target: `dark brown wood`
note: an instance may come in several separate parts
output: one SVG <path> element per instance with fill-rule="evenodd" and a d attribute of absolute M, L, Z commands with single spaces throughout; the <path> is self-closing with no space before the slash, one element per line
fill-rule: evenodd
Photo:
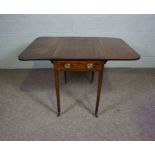
<path fill-rule="evenodd" d="M 89 71 L 86 68 L 87 64 L 91 64 L 92 63 L 94 64 L 94 68 L 93 68 L 90 70 L 92 74 L 93 77 L 94 71 L 99 71 L 98 82 L 97 94 L 96 105 L 95 114 L 96 118 L 98 115 L 98 111 L 100 96 L 102 82 L 102 78 L 103 74 L 104 64 L 106 62 L 98 61 L 54 61 L 55 80 L 56 86 L 57 101 L 58 107 L 58 112 L 59 114 L 60 104 L 59 87 L 59 82 L 57 78 L 59 78 L 58 76 L 58 72 L 60 71 L 64 71 L 65 74 L 66 72 L 66 70 L 69 71 Z M 67 69 L 65 69 L 64 67 L 66 63 L 67 65 L 68 63 L 71 64 L 71 68 Z"/>
<path fill-rule="evenodd" d="M 65 60 L 67 61 L 54 61 L 54 66 L 56 70 L 63 71 L 100 71 L 102 68 L 103 61 L 69 61 Z M 89 64 L 93 64 L 93 68 L 87 68 L 88 63 Z M 70 68 L 65 68 L 66 63 L 67 64 L 70 64 Z"/>
<path fill-rule="evenodd" d="M 23 51 L 23 52 L 19 57 L 20 60 L 135 60 L 140 58 L 139 54 L 138 54 L 125 42 L 121 39 L 117 38 L 95 37 L 41 37 L 36 39 Z"/>
<path fill-rule="evenodd" d="M 59 71 L 58 71 L 54 69 L 54 73 L 55 85 L 56 93 L 57 105 L 57 109 L 58 111 L 57 116 L 60 116 L 61 109 L 60 108 L 60 95 L 59 82 Z"/>
<path fill-rule="evenodd" d="M 100 72 L 99 70 L 98 81 L 97 95 L 96 103 L 95 116 L 98 117 L 98 111 L 100 98 L 102 83 L 103 75 L 104 65 L 103 68 Z"/>
<path fill-rule="evenodd" d="M 102 82 L 104 66 L 105 63 L 110 60 L 136 60 L 140 58 L 139 54 L 138 54 L 125 42 L 121 39 L 117 38 L 93 37 L 39 37 L 32 42 L 19 56 L 19 60 L 25 60 L 23 61 L 32 60 L 50 60 L 54 65 L 54 72 L 55 84 L 57 104 L 58 116 L 59 116 L 61 112 L 60 105 L 60 101 L 59 78 L 59 72 L 64 71 L 65 82 L 67 82 L 67 71 L 90 71 L 92 74 L 90 82 L 93 82 L 94 76 L 94 72 L 97 71 L 99 72 L 98 81 L 97 94 L 96 103 L 95 116 L 98 117 L 98 112 L 100 97 Z"/>
<path fill-rule="evenodd" d="M 90 83 L 93 83 L 94 79 L 94 71 L 92 71 L 91 74 L 91 78 Z"/>

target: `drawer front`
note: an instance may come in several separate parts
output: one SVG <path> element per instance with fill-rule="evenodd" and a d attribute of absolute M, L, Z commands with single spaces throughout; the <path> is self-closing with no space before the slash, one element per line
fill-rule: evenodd
<path fill-rule="evenodd" d="M 103 66 L 103 62 L 101 61 L 54 61 L 54 69 L 61 71 L 98 71 L 102 70 Z"/>

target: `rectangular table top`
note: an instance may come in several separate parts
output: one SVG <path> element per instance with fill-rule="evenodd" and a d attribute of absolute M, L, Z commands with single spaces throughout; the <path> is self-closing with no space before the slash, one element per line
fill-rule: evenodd
<path fill-rule="evenodd" d="M 121 39 L 117 38 L 99 37 L 39 37 L 32 42 L 19 56 L 20 61 L 21 60 L 72 60 L 136 60 L 140 58 L 140 55 L 133 50 L 128 44 Z"/>

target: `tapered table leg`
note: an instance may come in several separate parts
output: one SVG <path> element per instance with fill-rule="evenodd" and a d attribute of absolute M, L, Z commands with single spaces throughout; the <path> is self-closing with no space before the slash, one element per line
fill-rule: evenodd
<path fill-rule="evenodd" d="M 99 106 L 100 96 L 102 84 L 103 75 L 104 67 L 103 65 L 103 68 L 100 72 L 99 70 L 98 81 L 97 95 L 96 103 L 95 116 L 98 117 L 98 110 Z"/>
<path fill-rule="evenodd" d="M 91 74 L 91 78 L 90 83 L 93 83 L 94 79 L 94 71 L 92 71 Z"/>
<path fill-rule="evenodd" d="M 61 109 L 60 108 L 60 95 L 59 82 L 59 71 L 58 71 L 54 69 L 54 73 L 55 83 L 56 94 L 57 104 L 57 109 L 58 111 L 57 116 L 60 116 Z"/>

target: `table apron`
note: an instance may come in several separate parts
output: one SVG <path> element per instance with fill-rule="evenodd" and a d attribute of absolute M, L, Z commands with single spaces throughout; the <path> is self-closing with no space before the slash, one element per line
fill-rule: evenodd
<path fill-rule="evenodd" d="M 54 69 L 58 71 L 99 71 L 103 70 L 104 62 L 102 61 L 80 61 L 82 60 L 78 61 L 77 60 L 75 61 L 69 61 L 65 60 L 67 61 L 53 61 L 54 65 Z"/>

